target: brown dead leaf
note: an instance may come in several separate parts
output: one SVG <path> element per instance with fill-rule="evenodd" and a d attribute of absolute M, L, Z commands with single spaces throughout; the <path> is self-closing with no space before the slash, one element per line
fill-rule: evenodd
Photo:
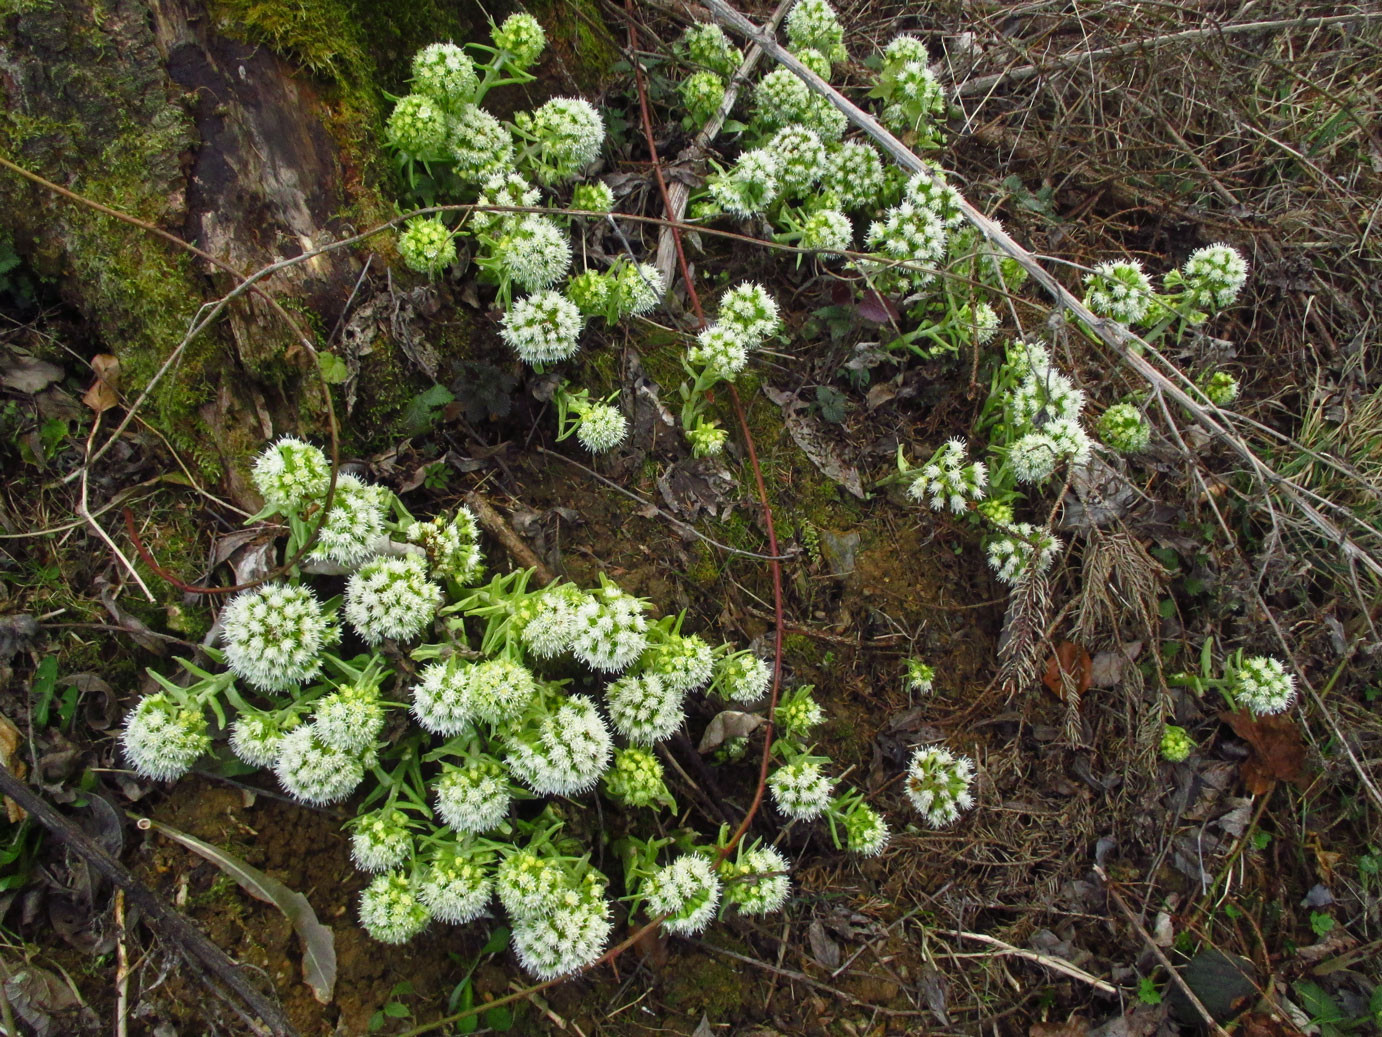
<path fill-rule="evenodd" d="M 766 721 L 764 717 L 758 714 L 732 710 L 727 710 L 719 713 L 711 720 L 697 748 L 700 753 L 709 753 L 731 739 L 749 736 Z"/>
<path fill-rule="evenodd" d="M 1305 749 L 1298 726 L 1288 714 L 1280 714 L 1257 717 L 1246 711 L 1221 712 L 1219 718 L 1230 726 L 1236 735 L 1248 743 L 1251 753 L 1242 766 L 1241 773 L 1245 786 L 1251 794 L 1260 795 L 1269 792 L 1277 780 L 1298 783 L 1302 775 L 1305 761 Z"/>
<path fill-rule="evenodd" d="M 1033 1023 L 1029 1030 L 1029 1037 L 1087 1037 L 1090 1027 L 1088 1021 L 1078 1015 L 1071 1015 L 1068 1020 L 1062 1023 Z"/>
<path fill-rule="evenodd" d="M 1042 682 L 1062 701 L 1067 701 L 1068 692 L 1072 689 L 1077 702 L 1091 686 L 1092 658 L 1085 648 L 1063 640 L 1057 647 L 1055 654 L 1048 661 Z"/>
<path fill-rule="evenodd" d="M 1238 1020 L 1237 1028 L 1242 1037 L 1290 1037 L 1299 1031 L 1282 1019 L 1262 1013 L 1250 1013 Z"/>
<path fill-rule="evenodd" d="M 96 377 L 82 398 L 82 402 L 94 412 L 100 414 L 119 405 L 120 362 L 115 356 L 108 354 L 98 354 L 92 358 L 91 365 Z"/>
<path fill-rule="evenodd" d="M 15 725 L 4 715 L 0 713 L 0 765 L 13 773 L 16 778 L 23 778 L 25 774 L 24 760 L 16 755 L 22 741 L 22 735 Z M 11 824 L 17 823 L 27 816 L 26 811 L 9 797 L 5 795 L 4 802 L 8 818 Z"/>

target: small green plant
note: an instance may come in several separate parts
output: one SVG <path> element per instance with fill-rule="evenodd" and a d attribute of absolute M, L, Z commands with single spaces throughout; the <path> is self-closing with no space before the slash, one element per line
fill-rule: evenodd
<path fill-rule="evenodd" d="M 1317 938 L 1323 938 L 1335 930 L 1337 924 L 1334 918 L 1327 913 L 1316 911 L 1311 911 L 1309 917 L 1310 928 Z"/>
<path fill-rule="evenodd" d="M 368 1032 L 373 1033 L 380 1031 L 390 1020 L 411 1020 L 414 1012 L 402 999 L 413 995 L 413 987 L 410 981 L 401 981 L 391 988 L 387 1000 L 381 1008 L 372 1014 L 368 1023 Z"/>
<path fill-rule="evenodd" d="M 1162 993 L 1151 976 L 1140 978 L 1138 987 L 1137 996 L 1140 1003 L 1152 1006 L 1162 1004 Z"/>
<path fill-rule="evenodd" d="M 466 968 L 463 977 L 452 989 L 447 1002 L 447 1014 L 452 1015 L 463 1012 L 470 1012 L 475 1006 L 472 979 L 475 971 L 484 960 L 507 950 L 510 940 L 510 930 L 503 926 L 497 926 L 476 956 L 468 962 L 460 955 L 454 952 L 449 952 L 452 961 L 457 965 Z M 513 1012 L 505 1005 L 467 1015 L 453 1023 L 451 1032 L 459 1036 L 474 1033 L 482 1024 L 486 1029 L 502 1032 L 512 1029 L 514 1022 Z"/>

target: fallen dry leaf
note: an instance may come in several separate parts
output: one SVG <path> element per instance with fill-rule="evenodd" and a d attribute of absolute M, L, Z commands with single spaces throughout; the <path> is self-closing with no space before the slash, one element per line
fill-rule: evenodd
<path fill-rule="evenodd" d="M 1269 792 L 1277 780 L 1298 783 L 1302 775 L 1305 761 L 1305 748 L 1297 724 L 1289 715 L 1281 714 L 1256 717 L 1246 711 L 1221 712 L 1219 718 L 1230 726 L 1236 735 L 1248 743 L 1251 753 L 1242 766 L 1241 773 L 1245 786 L 1251 794 L 1260 795 Z"/>
<path fill-rule="evenodd" d="M 98 354 L 92 358 L 91 367 L 96 377 L 82 398 L 82 402 L 94 412 L 100 414 L 119 405 L 120 361 L 112 354 Z"/>
<path fill-rule="evenodd" d="M 17 751 L 22 742 L 22 735 L 16 726 L 4 715 L 0 713 L 0 765 L 12 772 L 16 778 L 24 778 L 25 768 L 22 758 L 17 757 Z M 23 808 L 6 795 L 4 801 L 9 823 L 14 824 L 24 819 L 27 815 Z"/>
<path fill-rule="evenodd" d="M 1067 701 L 1068 690 L 1072 687 L 1077 702 L 1091 686 L 1092 658 L 1086 649 L 1071 642 L 1063 641 L 1057 647 L 1056 652 L 1048 661 L 1042 682 L 1062 701 Z"/>
<path fill-rule="evenodd" d="M 1068 1020 L 1062 1023 L 1033 1023 L 1029 1029 L 1029 1037 L 1086 1037 L 1090 1028 L 1088 1021 L 1078 1015 L 1072 1015 Z"/>

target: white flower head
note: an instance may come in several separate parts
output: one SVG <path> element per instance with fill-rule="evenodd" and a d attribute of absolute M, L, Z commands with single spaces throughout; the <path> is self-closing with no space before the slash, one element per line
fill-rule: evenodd
<path fill-rule="evenodd" d="M 1018 483 L 1040 485 L 1046 482 L 1055 472 L 1060 455 L 1057 445 L 1050 436 L 1043 432 L 1032 432 L 1020 437 L 1009 449 L 1008 462 Z"/>
<path fill-rule="evenodd" d="M 158 780 L 173 780 L 187 773 L 199 757 L 211 749 L 206 716 L 200 711 L 183 706 L 163 692 L 146 696 L 129 712 L 120 738 L 125 757 L 141 776 Z"/>
<path fill-rule="evenodd" d="M 374 940 L 390 944 L 402 944 L 408 942 L 425 928 L 431 917 L 427 907 L 420 901 L 417 890 L 407 877 L 399 873 L 377 875 L 361 894 L 359 904 L 359 919 L 362 926 Z"/>
<path fill-rule="evenodd" d="M 701 70 L 692 74 L 682 81 L 679 90 L 682 103 L 690 117 L 698 124 L 704 124 L 720 109 L 725 97 L 725 80 L 714 71 Z"/>
<path fill-rule="evenodd" d="M 380 556 L 367 561 L 348 581 L 345 594 L 345 615 L 362 639 L 371 646 L 389 638 L 405 642 L 419 635 L 431 621 L 442 600 L 441 589 L 429 579 L 426 561 L 416 553 L 400 556 Z"/>
<path fill-rule="evenodd" d="M 821 761 L 810 757 L 800 757 L 777 769 L 768 779 L 768 787 L 779 810 L 786 816 L 795 820 L 810 820 L 820 816 L 824 812 L 830 801 L 833 784 L 822 770 Z"/>
<path fill-rule="evenodd" d="M 371 812 L 356 819 L 351 840 L 352 859 L 359 870 L 374 873 L 396 869 L 413 857 L 414 846 L 407 815 L 395 808 Z"/>
<path fill-rule="evenodd" d="M 692 364 L 704 365 L 708 370 L 723 380 L 733 381 L 747 364 L 749 347 L 746 337 L 739 328 L 717 323 L 701 331 L 697 338 L 697 344 L 688 350 L 687 359 Z"/>
<path fill-rule="evenodd" d="M 689 936 L 702 932 L 715 916 L 722 894 L 721 884 L 710 861 L 701 854 L 689 853 L 679 856 L 644 880 L 641 890 L 648 914 L 655 916 L 667 915 L 662 924 L 668 932 Z"/>
<path fill-rule="evenodd" d="M 650 312 L 660 304 L 667 288 L 661 274 L 654 265 L 643 263 L 624 263 L 614 271 L 614 289 L 618 312 L 622 316 L 640 316 Z"/>
<path fill-rule="evenodd" d="M 541 795 L 570 795 L 587 791 L 593 787 L 608 767 L 612 750 L 612 738 L 593 702 L 584 696 L 571 696 L 555 707 L 533 712 L 510 732 L 505 765 L 513 776 Z"/>
<path fill-rule="evenodd" d="M 742 651 L 726 657 L 719 662 L 712 688 L 723 698 L 740 703 L 753 703 L 768 693 L 772 679 L 772 670 L 768 663 L 747 651 Z"/>
<path fill-rule="evenodd" d="M 479 834 L 497 827 L 508 815 L 512 800 L 512 792 L 507 776 L 497 761 L 487 755 L 460 767 L 446 766 L 435 787 L 435 802 L 438 814 L 446 824 L 458 832 Z"/>
<path fill-rule="evenodd" d="M 733 45 L 719 25 L 711 23 L 695 23 L 687 28 L 678 42 L 679 47 L 688 62 L 701 66 L 720 76 L 727 77 L 734 73 L 742 62 L 742 53 Z"/>
<path fill-rule="evenodd" d="M 576 433 L 576 437 L 586 449 L 593 453 L 603 453 L 613 449 L 623 442 L 628 433 L 628 421 L 617 407 L 607 404 L 595 403 L 588 406 L 582 415 Z"/>
<path fill-rule="evenodd" d="M 459 506 L 450 518 L 438 516 L 427 522 L 415 522 L 406 529 L 407 540 L 424 546 L 435 577 L 452 580 L 463 587 L 478 582 L 483 572 L 483 556 L 479 546 L 479 529 L 474 515 L 466 506 Z"/>
<path fill-rule="evenodd" d="M 412 712 L 422 727 L 433 734 L 449 737 L 459 734 L 475 719 L 476 713 L 470 692 L 471 677 L 475 668 L 474 664 L 457 656 L 430 662 L 419 671 L 418 680 L 412 690 L 413 699 Z"/>
<path fill-rule="evenodd" d="M 1220 370 L 1206 375 L 1200 382 L 1200 387 L 1209 401 L 1217 406 L 1225 406 L 1237 399 L 1240 392 L 1240 383 L 1230 372 Z"/>
<path fill-rule="evenodd" d="M 719 456 L 723 451 L 728 438 L 728 431 L 713 421 L 700 420 L 690 429 L 685 430 L 685 434 L 692 451 L 693 456 L 698 458 Z"/>
<path fill-rule="evenodd" d="M 231 725 L 229 743 L 235 756 L 250 766 L 258 768 L 271 767 L 277 759 L 284 732 L 284 725 L 272 714 L 242 712 Z"/>
<path fill-rule="evenodd" d="M 896 36 L 884 50 L 884 65 L 896 68 L 911 62 L 918 62 L 924 65 L 929 65 L 930 59 L 926 44 L 915 36 L 903 34 Z"/>
<path fill-rule="evenodd" d="M 960 206 L 961 197 L 956 188 L 946 182 L 945 171 L 937 164 L 929 164 L 930 173 L 917 173 L 909 180 L 904 190 L 904 199 L 935 213 L 948 231 L 965 224 L 965 218 Z"/>
<path fill-rule="evenodd" d="M 620 677 L 605 688 L 605 701 L 612 722 L 616 730 L 634 744 L 651 745 L 667 738 L 681 726 L 685 718 L 683 707 L 684 692 L 668 686 L 664 678 L 653 672 Z"/>
<path fill-rule="evenodd" d="M 331 561 L 346 567 L 354 567 L 376 553 L 385 536 L 386 509 L 390 494 L 384 487 L 368 484 L 350 474 L 339 474 L 329 511 L 319 530 L 315 544 L 309 555 L 310 559 Z"/>
<path fill-rule="evenodd" d="M 1167 287 L 1184 287 L 1191 296 L 1192 305 L 1202 306 L 1211 305 L 1222 308 L 1232 305 L 1246 281 L 1248 268 L 1246 261 L 1237 250 L 1227 244 L 1220 243 L 1193 251 L 1180 270 L 1167 275 Z"/>
<path fill-rule="evenodd" d="M 1141 323 L 1151 309 L 1153 295 L 1150 278 L 1144 273 L 1140 260 L 1101 261 L 1085 278 L 1086 290 L 1084 304 L 1098 316 L 1105 317 L 1126 325 Z"/>
<path fill-rule="evenodd" d="M 906 661 L 905 676 L 905 683 L 909 691 L 918 694 L 928 694 L 933 690 L 935 678 L 935 671 L 934 667 L 917 658 L 911 658 Z"/>
<path fill-rule="evenodd" d="M 1028 523 L 1020 522 L 1007 526 L 1005 535 L 996 538 L 987 546 L 987 557 L 999 580 L 1009 584 L 1016 584 L 1021 576 L 1030 569 L 1037 573 L 1044 572 L 1063 548 L 1061 540 L 1045 528 L 1040 528 Z"/>
<path fill-rule="evenodd" d="M 537 684 L 532 672 L 517 662 L 504 658 L 492 658 L 474 664 L 470 671 L 467 693 L 471 707 L 478 718 L 493 725 L 515 719 L 522 714 L 537 693 Z"/>
<path fill-rule="evenodd" d="M 284 436 L 258 455 L 252 467 L 251 476 L 256 488 L 267 504 L 284 513 L 295 514 L 323 497 L 329 484 L 331 469 L 330 461 L 319 448 L 291 436 Z"/>
<path fill-rule="evenodd" d="M 1037 426 L 1053 420 L 1079 417 L 1085 402 L 1085 394 L 1075 386 L 1068 377 L 1050 367 L 1039 371 L 1034 368 L 1008 396 L 1007 405 L 1014 424 L 1019 427 L 1025 425 Z"/>
<path fill-rule="evenodd" d="M 285 691 L 310 681 L 319 672 L 321 649 L 336 635 L 331 621 L 312 592 L 306 587 L 281 583 L 270 583 L 238 594 L 220 615 L 221 633 L 227 664 L 236 674 L 257 688 L 267 691 Z"/>
<path fill-rule="evenodd" d="M 479 84 L 474 63 L 460 46 L 448 42 L 431 44 L 423 47 L 415 54 L 412 63 L 412 83 L 415 91 L 448 106 L 472 101 Z"/>
<path fill-rule="evenodd" d="M 398 240 L 399 253 L 406 266 L 415 271 L 434 277 L 453 264 L 457 258 L 455 236 L 440 216 L 418 217 L 408 220 Z"/>
<path fill-rule="evenodd" d="M 940 447 L 926 464 L 920 467 L 908 487 L 907 494 L 915 501 L 926 503 L 935 511 L 948 507 L 956 514 L 964 512 L 970 503 L 982 500 L 987 486 L 987 470 L 981 461 L 967 464 L 967 443 L 959 438 L 948 441 Z"/>
<path fill-rule="evenodd" d="M 490 176 L 510 170 L 513 164 L 513 141 L 509 130 L 490 113 L 473 104 L 462 104 L 455 109 L 448 144 L 454 172 L 463 180 L 482 185 Z"/>
<path fill-rule="evenodd" d="M 834 9 L 827 0 L 800 0 L 793 7 L 786 20 L 787 37 L 794 48 L 809 47 L 819 51 L 834 63 L 846 58 L 843 42 L 843 28 Z"/>
<path fill-rule="evenodd" d="M 819 250 L 829 253 L 848 250 L 852 246 L 854 229 L 850 220 L 843 212 L 832 208 L 821 208 L 810 213 L 802 224 L 800 247 Z M 829 254 L 823 257 L 828 263 L 842 257 Z"/>
<path fill-rule="evenodd" d="M 625 670 L 637 660 L 647 646 L 646 602 L 620 590 L 615 584 L 606 582 L 591 592 L 577 609 L 572 649 L 577 658 L 593 669 L 605 672 L 616 673 Z"/>
<path fill-rule="evenodd" d="M 349 796 L 364 778 L 364 767 L 360 757 L 322 742 L 314 725 L 305 724 L 296 728 L 283 737 L 274 769 L 284 790 L 309 805 L 320 806 L 337 802 Z"/>
<path fill-rule="evenodd" d="M 548 288 L 566 273 L 571 263 L 571 252 L 568 236 L 550 217 L 538 214 L 515 214 L 514 218 L 504 222 L 501 234 L 494 243 L 492 253 L 503 274 L 513 282 L 530 291 Z"/>
<path fill-rule="evenodd" d="M 536 172 L 539 179 L 548 183 L 571 178 L 597 158 L 604 139 L 605 132 L 602 118 L 593 105 L 583 99 L 558 97 L 551 99 L 526 118 L 522 112 L 517 124 L 537 140 Z"/>
<path fill-rule="evenodd" d="M 814 685 L 802 685 L 782 697 L 774 714 L 774 725 L 780 737 L 801 741 L 808 740 L 811 731 L 824 720 L 823 710 L 812 694 Z"/>
<path fill-rule="evenodd" d="M 346 685 L 318 700 L 315 705 L 313 716 L 317 737 L 328 746 L 356 755 L 364 753 L 375 745 L 383 729 L 385 718 L 385 711 L 380 701 L 377 687 L 369 683 L 360 685 Z"/>
<path fill-rule="evenodd" d="M 474 920 L 484 913 L 493 895 L 493 884 L 484 867 L 470 856 L 456 851 L 446 850 L 438 853 L 429 860 L 423 869 L 418 882 L 417 896 L 436 920 L 453 924 L 465 924 Z"/>
<path fill-rule="evenodd" d="M 821 190 L 837 198 L 841 207 L 846 210 L 866 209 L 875 210 L 886 183 L 884 168 L 880 154 L 872 145 L 857 141 L 848 141 L 828 155 L 821 181 Z"/>
<path fill-rule="evenodd" d="M 444 106 L 436 99 L 420 93 L 413 93 L 399 99 L 386 123 L 385 134 L 389 144 L 403 154 L 420 159 L 436 157 L 445 154 L 450 139 L 451 123 Z"/>
<path fill-rule="evenodd" d="M 519 12 L 511 15 L 492 30 L 492 39 L 496 48 L 506 56 L 506 64 L 519 69 L 526 69 L 536 61 L 546 44 L 546 34 L 540 22 L 532 15 L 525 12 Z"/>
<path fill-rule="evenodd" d="M 612 928 L 609 904 L 600 896 L 579 898 L 574 905 L 565 905 L 548 915 L 515 919 L 512 935 L 514 949 L 523 968 L 539 980 L 549 980 L 575 972 L 599 958 L 607 945 Z"/>
<path fill-rule="evenodd" d="M 784 126 L 773 136 L 767 146 L 767 150 L 778 158 L 778 172 L 779 189 L 784 196 L 797 197 L 818 182 L 824 173 L 826 153 L 818 135 L 812 130 L 799 124 Z"/>
<path fill-rule="evenodd" d="M 524 214 L 508 212 L 487 212 L 481 207 L 492 206 L 522 208 L 538 206 L 541 192 L 513 170 L 504 170 L 489 176 L 484 182 L 475 203 L 477 207 L 470 215 L 470 225 L 475 231 L 496 233 L 495 228 L 506 228 L 518 222 Z"/>
<path fill-rule="evenodd" d="M 736 216 L 747 217 L 765 212 L 779 195 L 779 158 L 765 147 L 743 152 L 734 166 L 726 172 L 711 178 L 708 185 L 710 195 L 724 211 Z"/>
<path fill-rule="evenodd" d="M 1087 463 L 1092 450 L 1092 441 L 1078 421 L 1070 418 L 1057 418 L 1047 423 L 1043 430 L 1053 443 L 1059 457 L 1077 466 Z"/>
<path fill-rule="evenodd" d="M 891 835 L 886 823 L 878 812 L 858 798 L 842 814 L 839 819 L 845 831 L 847 849 L 866 857 L 878 856 L 886 846 Z"/>
<path fill-rule="evenodd" d="M 932 827 L 942 827 L 955 821 L 963 811 L 972 806 L 973 800 L 970 790 L 974 776 L 974 763 L 966 756 L 954 754 L 942 746 L 926 746 L 917 749 L 911 758 L 904 785 L 906 795 L 914 807 Z"/>
<path fill-rule="evenodd" d="M 580 627 L 579 609 L 591 598 L 569 582 L 549 586 L 530 600 L 531 616 L 522 628 L 521 636 L 525 648 L 540 659 L 551 659 L 570 649 Z"/>
<path fill-rule="evenodd" d="M 500 335 L 524 362 L 534 365 L 552 363 L 570 358 L 577 352 L 584 320 L 577 306 L 555 290 L 543 290 L 516 301 L 503 318 Z"/>
<path fill-rule="evenodd" d="M 574 890 L 574 884 L 562 862 L 554 858 L 543 856 L 528 849 L 506 852 L 498 866 L 493 885 L 501 903 L 513 919 L 550 915 L 562 902 L 563 895 Z"/>
<path fill-rule="evenodd" d="M 1277 658 L 1259 656 L 1246 658 L 1232 674 L 1230 687 L 1235 702 L 1256 716 L 1272 715 L 1285 711 L 1296 699 L 1295 679 Z"/>
<path fill-rule="evenodd" d="M 612 211 L 615 203 L 614 193 L 610 186 L 602 181 L 597 180 L 575 185 L 572 193 L 571 208 L 592 213 L 607 213 Z"/>
<path fill-rule="evenodd" d="M 664 687 L 683 695 L 704 687 L 714 675 L 714 652 L 702 638 L 696 635 L 667 634 L 661 640 L 649 647 L 639 662 L 643 673 L 658 676 Z"/>
<path fill-rule="evenodd" d="M 790 892 L 789 863 L 777 850 L 757 843 L 747 850 L 741 847 L 736 860 L 724 862 L 720 873 L 724 883 L 723 902 L 744 914 L 763 915 L 774 913 L 782 908 Z"/>
<path fill-rule="evenodd" d="M 1096 427 L 1099 437 L 1105 445 L 1121 454 L 1134 454 L 1146 449 L 1150 442 L 1151 426 L 1141 412 L 1133 404 L 1121 403 L 1109 407 L 1099 418 Z"/>
<path fill-rule="evenodd" d="M 776 68 L 765 75 L 756 86 L 754 94 L 754 121 L 768 132 L 789 124 L 805 122 L 812 108 L 812 94 L 810 88 L 790 70 L 785 68 Z"/>
<path fill-rule="evenodd" d="M 866 238 L 869 248 L 885 258 L 925 267 L 935 267 L 944 259 L 947 243 L 944 224 L 934 211 L 905 200 L 884 213 L 883 218 L 871 224 Z M 917 286 L 925 285 L 935 276 L 932 271 L 924 269 L 908 269 L 900 273 Z"/>
<path fill-rule="evenodd" d="M 778 333 L 783 328 L 778 306 L 764 286 L 753 282 L 744 282 L 728 290 L 721 298 L 718 314 L 718 323 L 739 333 L 748 348 L 756 347 L 764 340 Z"/>

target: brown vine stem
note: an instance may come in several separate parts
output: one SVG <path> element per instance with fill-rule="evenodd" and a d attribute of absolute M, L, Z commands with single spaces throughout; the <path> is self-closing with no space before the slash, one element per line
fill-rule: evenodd
<path fill-rule="evenodd" d="M 236 287 L 213 306 L 205 319 L 195 320 L 188 334 L 167 359 L 161 369 L 127 409 L 124 417 L 102 446 L 87 455 L 79 472 L 85 489 L 86 473 L 118 439 L 152 391 L 154 386 L 196 334 L 238 294 L 250 290 L 265 301 L 291 331 L 314 364 L 326 407 L 330 437 L 331 472 L 320 515 L 296 553 L 276 569 L 255 580 L 224 587 L 190 585 L 167 574 L 135 535 L 134 542 L 141 556 L 155 573 L 184 592 L 211 595 L 223 595 L 257 587 L 291 571 L 312 549 L 334 501 L 339 463 L 339 430 L 330 389 L 313 342 L 280 303 L 256 283 L 267 271 L 248 277 L 225 261 L 149 222 L 96 201 L 53 182 L 0 155 L 0 166 L 74 203 L 124 222 L 160 238 L 206 261 L 236 279 Z M 125 508 L 126 528 L 133 534 L 134 526 L 132 512 Z M 97 533 L 109 543 L 104 531 L 97 526 Z"/>

